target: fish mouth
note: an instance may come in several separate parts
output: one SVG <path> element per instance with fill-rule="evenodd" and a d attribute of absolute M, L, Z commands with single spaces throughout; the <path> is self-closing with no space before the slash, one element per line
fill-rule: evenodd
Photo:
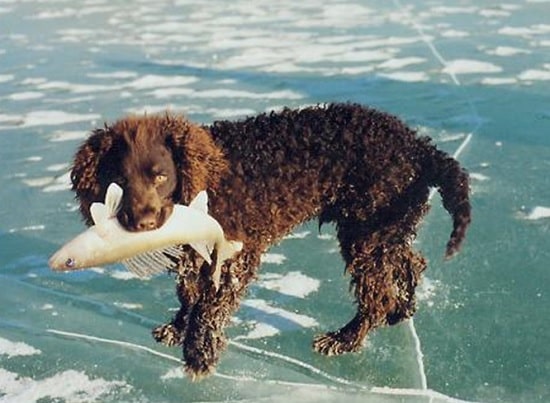
<path fill-rule="evenodd" d="M 49 267 L 54 271 L 61 272 L 75 270 L 78 268 L 76 262 L 76 260 L 70 257 L 65 256 L 58 251 L 49 258 L 48 263 Z"/>
<path fill-rule="evenodd" d="M 49 258 L 48 263 L 49 267 L 54 271 L 62 271 L 64 267 L 63 268 L 61 256 L 56 252 Z"/>

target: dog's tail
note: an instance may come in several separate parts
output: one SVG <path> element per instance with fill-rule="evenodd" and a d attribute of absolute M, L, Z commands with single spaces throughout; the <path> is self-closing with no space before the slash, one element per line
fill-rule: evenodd
<path fill-rule="evenodd" d="M 445 257 L 450 258 L 458 251 L 465 237 L 466 231 L 471 221 L 471 207 L 469 199 L 469 175 L 459 164 L 457 160 L 453 158 L 444 152 L 437 149 L 433 146 L 427 147 L 430 151 L 424 165 L 425 171 L 429 173 L 429 186 L 436 186 L 442 198 L 443 205 L 452 217 L 453 221 L 453 230 L 447 244 Z"/>

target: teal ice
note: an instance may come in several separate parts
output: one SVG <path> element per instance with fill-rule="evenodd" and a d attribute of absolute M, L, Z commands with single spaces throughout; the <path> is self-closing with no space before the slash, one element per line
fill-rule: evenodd
<path fill-rule="evenodd" d="M 397 0 L 258 1 L 186 0 L 130 1 L 84 0 L 0 0 L 0 402 L 192 402 L 199 401 L 280 402 L 550 402 L 550 292 L 550 2 L 546 0 L 489 1 Z M 448 263 L 442 258 L 451 223 L 435 195 L 415 246 L 429 258 L 429 268 L 418 292 L 419 310 L 414 320 L 373 332 L 361 353 L 332 358 L 318 356 L 309 348 L 314 335 L 341 325 L 354 311 L 333 230 L 327 226 L 320 235 L 314 222 L 301 226 L 265 255 L 259 281 L 252 286 L 228 331 L 231 342 L 214 377 L 193 384 L 181 373 L 181 351 L 156 345 L 149 330 L 168 319 L 177 305 L 172 278 L 162 275 L 147 281 L 132 277 L 120 264 L 72 274 L 52 273 L 47 266 L 48 255 L 83 229 L 69 185 L 68 171 L 74 151 L 91 129 L 130 113 L 152 113 L 168 109 L 205 123 L 218 119 L 234 119 L 284 106 L 296 107 L 334 101 L 356 101 L 396 114 L 458 158 L 471 173 L 474 220 L 462 253 Z"/>

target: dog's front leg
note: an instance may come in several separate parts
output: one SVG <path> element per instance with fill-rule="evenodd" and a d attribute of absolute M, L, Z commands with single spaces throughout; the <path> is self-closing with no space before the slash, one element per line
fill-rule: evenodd
<path fill-rule="evenodd" d="M 185 254 L 181 254 L 179 265 L 171 271 L 176 272 L 176 291 L 180 307 L 173 319 L 168 323 L 155 327 L 152 332 L 153 338 L 158 342 L 170 346 L 181 345 L 185 336 L 190 314 L 194 306 L 200 298 L 201 292 L 205 285 L 201 283 L 202 278 L 201 274 L 202 268 L 205 264 L 204 260 L 193 251 L 188 249 Z"/>
<path fill-rule="evenodd" d="M 199 288 L 194 276 L 187 277 L 178 277 L 177 281 L 176 290 L 180 304 L 180 307 L 173 319 L 168 323 L 155 327 L 152 332 L 153 338 L 158 342 L 170 346 L 182 345 L 189 322 L 189 317 L 195 304 L 199 299 Z"/>
<path fill-rule="evenodd" d="M 226 325 L 230 322 L 232 316 L 239 307 L 240 301 L 249 284 L 256 277 L 256 271 L 260 261 L 258 253 L 249 254 L 241 253 L 223 265 L 221 282 L 218 291 L 212 281 L 207 288 L 201 293 L 200 298 L 189 313 L 187 327 L 183 341 L 183 352 L 186 373 L 193 380 L 199 380 L 213 373 L 223 352 L 227 346 L 227 342 L 224 330 Z"/>
<path fill-rule="evenodd" d="M 187 331 L 183 340 L 183 356 L 185 363 L 185 370 L 187 374 L 193 381 L 202 379 L 214 372 L 222 353 L 226 349 L 227 343 L 224 328 L 237 306 L 229 306 L 226 299 L 217 299 L 210 301 L 201 301 L 195 306 L 190 316 Z M 220 289 L 223 294 L 226 290 L 224 284 Z"/>

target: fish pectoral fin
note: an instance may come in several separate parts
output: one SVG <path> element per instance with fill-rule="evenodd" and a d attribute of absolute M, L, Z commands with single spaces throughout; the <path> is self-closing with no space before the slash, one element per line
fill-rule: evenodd
<path fill-rule="evenodd" d="M 90 207 L 90 213 L 93 221 L 95 225 L 101 224 L 101 223 L 106 221 L 109 217 L 109 213 L 107 208 L 105 204 L 98 202 L 94 202 Z"/>
<path fill-rule="evenodd" d="M 208 213 L 208 196 L 206 190 L 202 190 L 204 191 L 199 192 L 195 198 L 191 201 L 188 207 L 192 208 L 199 211 L 206 213 Z"/>
<path fill-rule="evenodd" d="M 105 203 L 109 216 L 109 217 L 113 217 L 117 215 L 122 200 L 123 192 L 122 188 L 117 184 L 113 182 L 108 186 L 105 198 Z"/>
<path fill-rule="evenodd" d="M 181 251 L 176 245 L 171 247 L 165 248 L 144 253 L 125 260 L 122 262 L 127 269 L 141 278 L 149 278 L 155 275 L 166 272 L 166 270 L 174 268 L 177 264 Z"/>
<path fill-rule="evenodd" d="M 196 242 L 188 244 L 209 264 L 213 263 L 212 262 L 211 255 L 213 247 L 210 245 L 206 242 Z"/>

